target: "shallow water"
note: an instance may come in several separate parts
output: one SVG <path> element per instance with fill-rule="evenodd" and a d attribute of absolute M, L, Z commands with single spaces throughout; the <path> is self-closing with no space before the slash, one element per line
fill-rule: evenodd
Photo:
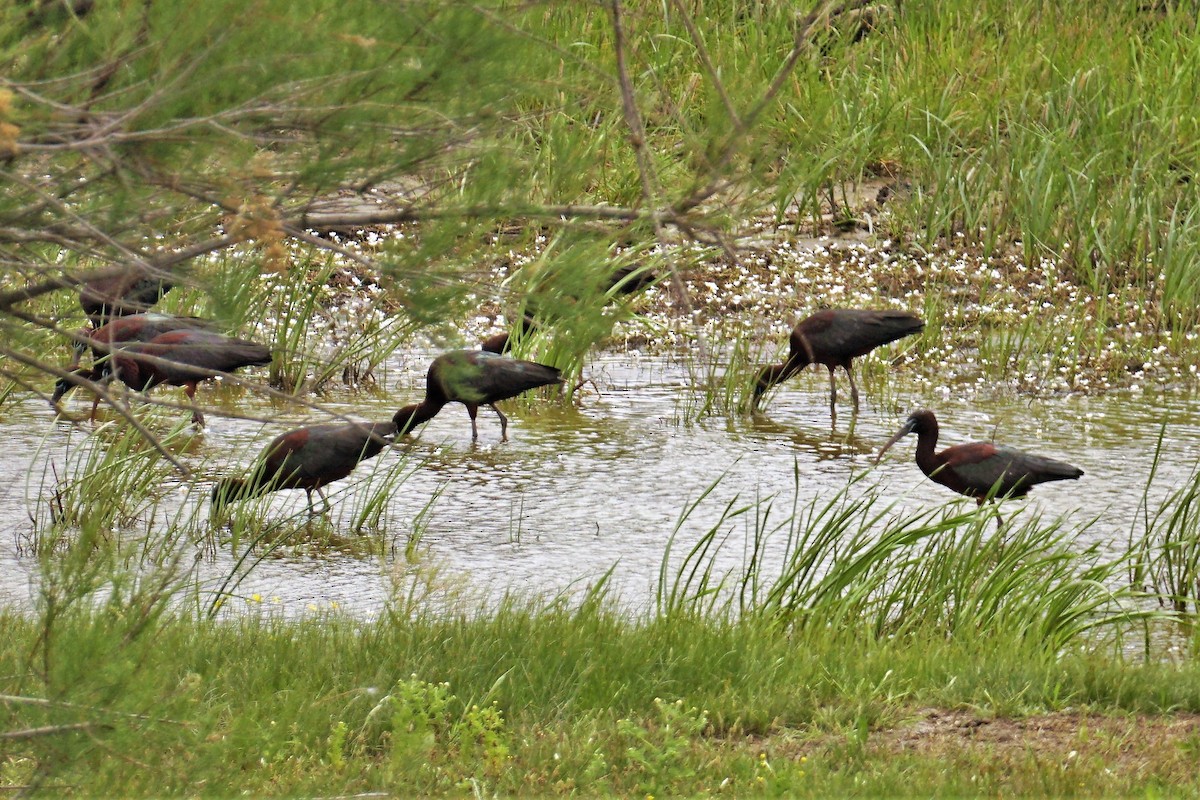
<path fill-rule="evenodd" d="M 776 515 L 786 515 L 794 496 L 793 472 L 798 470 L 800 504 L 844 490 L 852 476 L 871 470 L 851 493 L 875 487 L 885 501 L 912 512 L 952 501 L 956 495 L 924 478 L 913 461 L 915 437 L 904 438 L 877 467 L 872 458 L 910 410 L 925 405 L 938 411 L 944 445 L 986 438 L 1074 463 L 1087 472 L 1079 482 L 1046 484 L 1006 509 L 1095 522 L 1082 533 L 1087 540 L 1124 542 L 1137 516 L 1163 421 L 1168 422 L 1150 504 L 1187 480 L 1196 466 L 1200 433 L 1200 401 L 1188 395 L 1114 391 L 1105 395 L 1005 396 L 956 401 L 953 390 L 906 389 L 901 377 L 890 376 L 886 386 L 863 387 L 863 408 L 854 416 L 842 376 L 839 419 L 831 426 L 826 372 L 810 369 L 780 388 L 760 417 L 710 417 L 688 423 L 692 379 L 681 361 L 604 353 L 584 370 L 595 385 L 582 388 L 577 406 L 507 404 L 510 441 L 500 442 L 498 422 L 487 408 L 480 411 L 480 441 L 473 445 L 465 409 L 452 404 L 397 452 L 387 452 L 329 490 L 335 507 L 331 522 L 342 544 L 354 540 L 350 522 L 365 493 L 397 469 L 408 476 L 391 492 L 374 548 L 326 546 L 306 540 L 303 491 L 277 493 L 255 508 L 294 534 L 240 582 L 235 603 L 299 613 L 333 607 L 366 617 L 378 612 L 415 573 L 436 570 L 438 587 L 498 597 L 507 591 L 544 594 L 588 585 L 613 568 L 613 587 L 634 608 L 650 604 L 665 548 L 683 508 L 720 481 L 680 530 L 677 554 L 717 521 L 726 503 L 778 496 Z M 87 432 L 58 421 L 37 398 L 7 406 L 0 421 L 0 474 L 8 476 L 0 490 L 0 604 L 27 608 L 34 590 L 37 561 L 24 548 L 44 504 L 48 460 L 61 472 L 66 444 L 77 447 Z M 239 398 L 237 411 L 288 419 L 278 426 L 211 415 L 208 427 L 176 452 L 200 477 L 166 486 L 155 526 L 178 511 L 202 504 L 214 475 L 240 471 L 270 438 L 300 422 L 304 415 Z M 383 419 L 418 396 L 428 353 L 408 353 L 390 364 L 383 397 L 356 397 L 327 406 L 360 419 Z M 231 571 L 235 556 L 227 534 L 211 546 L 200 540 L 209 533 L 196 536 L 197 576 L 210 589 Z M 724 569 L 739 565 L 748 522 L 742 519 L 725 525 L 731 536 L 720 563 Z M 428 505 L 415 562 L 404 559 L 406 537 Z M 211 403 L 215 392 L 202 387 L 199 400 Z M 86 400 L 75 398 L 73 410 L 86 409 Z"/>

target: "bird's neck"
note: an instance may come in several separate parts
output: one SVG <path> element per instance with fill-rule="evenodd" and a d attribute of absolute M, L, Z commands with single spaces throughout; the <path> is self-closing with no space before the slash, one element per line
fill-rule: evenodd
<path fill-rule="evenodd" d="M 916 462 L 924 474 L 929 475 L 936 471 L 943 465 L 935 450 L 938 438 L 938 432 L 935 428 L 933 431 L 923 431 L 918 434 L 918 441 L 916 451 Z"/>
<path fill-rule="evenodd" d="M 397 435 L 403 435 L 410 432 L 416 427 L 432 419 L 447 402 L 441 398 L 431 398 L 427 396 L 423 402 L 403 407 L 394 415 L 393 420 L 397 427 Z"/>
<path fill-rule="evenodd" d="M 765 367 L 759 375 L 755 390 L 756 395 L 761 394 L 771 387 L 787 379 L 807 366 L 807 362 L 800 358 L 790 358 L 784 363 Z"/>
<path fill-rule="evenodd" d="M 784 364 L 777 366 L 780 371 L 780 376 L 778 380 L 782 381 L 787 379 L 800 372 L 811 363 L 808 357 L 805 353 L 792 351 Z"/>

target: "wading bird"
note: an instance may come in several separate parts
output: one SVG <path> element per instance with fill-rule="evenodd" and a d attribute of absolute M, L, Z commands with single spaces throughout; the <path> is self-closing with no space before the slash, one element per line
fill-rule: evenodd
<path fill-rule="evenodd" d="M 610 301 L 620 294 L 631 295 L 650 287 L 658 280 L 658 276 L 644 266 L 624 266 L 615 270 L 607 277 L 605 293 Z M 506 331 L 489 336 L 481 342 L 480 349 L 497 354 L 507 354 L 511 348 L 511 333 Z M 524 310 L 520 326 L 520 337 L 524 337 L 538 329 L 539 325 L 534 310 L 528 307 Z M 569 300 L 577 302 L 578 298 L 570 295 Z"/>
<path fill-rule="evenodd" d="M 79 331 L 79 335 L 88 339 L 93 353 L 93 364 L 91 368 L 78 367 L 81 353 L 87 347 L 79 342 L 73 343 L 74 357 L 71 365 L 73 374 L 86 380 L 95 381 L 104 379 L 111 370 L 107 356 L 114 347 L 135 342 L 148 342 L 162 334 L 178 330 L 210 330 L 212 322 L 192 317 L 178 317 L 151 312 L 116 318 L 96 329 Z M 55 407 L 60 398 L 77 385 L 66 378 L 58 378 L 50 404 Z"/>
<path fill-rule="evenodd" d="M 465 405 L 471 420 L 473 441 L 478 439 L 477 412 L 481 405 L 489 405 L 501 420 L 502 440 L 507 440 L 507 418 L 494 404 L 537 387 L 561 383 L 560 370 L 550 366 L 500 355 L 485 351 L 459 350 L 442 354 L 432 362 L 427 372 L 426 395 L 422 402 L 404 407 L 395 415 L 396 424 L 405 425 L 404 420 L 409 420 L 409 428 L 433 418 L 448 402 L 459 402 Z"/>
<path fill-rule="evenodd" d="M 511 349 L 511 334 L 507 330 L 488 337 L 481 342 L 480 350 L 502 355 L 508 353 Z M 523 315 L 520 325 L 520 336 L 525 337 L 538 328 L 536 320 L 527 309 Z"/>
<path fill-rule="evenodd" d="M 243 367 L 269 365 L 272 359 L 269 348 L 253 342 L 236 339 L 201 330 L 176 330 L 159 335 L 148 342 L 138 342 L 113 350 L 110 356 L 112 368 L 106 379 L 117 378 L 135 390 L 146 391 L 160 384 L 182 386 L 193 404 L 198 382 L 215 377 L 214 373 L 227 373 Z M 199 409 L 193 409 L 193 421 L 198 425 L 204 425 L 204 419 Z M 98 396 L 91 409 L 93 420 L 99 401 Z"/>
<path fill-rule="evenodd" d="M 1068 463 L 985 442 L 975 442 L 948 447 L 940 452 L 934 452 L 940 430 L 933 411 L 922 409 L 912 413 L 901 428 L 883 447 L 876 458 L 876 464 L 891 446 L 909 433 L 917 433 L 916 462 L 922 472 L 932 480 L 956 492 L 977 499 L 979 506 L 989 497 L 1024 497 L 1035 484 L 1053 481 L 1078 479 L 1084 474 L 1082 470 Z"/>
<path fill-rule="evenodd" d="M 764 392 L 802 370 L 810 363 L 824 364 L 829 370 L 831 393 L 830 407 L 832 415 L 836 416 L 836 393 L 835 368 L 841 366 L 848 375 L 855 410 L 859 409 L 859 397 L 852 370 L 852 360 L 894 340 L 923 331 L 924 323 L 920 318 L 907 312 L 883 310 L 824 309 L 797 323 L 790 336 L 790 354 L 784 363 L 766 367 L 759 373 L 753 391 L 753 404 L 757 407 Z"/>
<path fill-rule="evenodd" d="M 166 274 L 139 267 L 131 267 L 121 273 L 85 280 L 80 284 L 79 303 L 95 328 L 99 328 L 112 318 L 136 314 L 147 310 L 175 286 Z"/>
<path fill-rule="evenodd" d="M 274 439 L 263 451 L 249 475 L 243 478 L 225 478 L 214 486 L 211 496 L 212 514 L 219 515 L 227 503 L 241 501 L 283 489 L 304 489 L 307 495 L 310 514 L 327 513 L 331 506 L 322 489 L 325 485 L 346 477 L 363 461 L 377 456 L 395 437 L 411 430 L 417 423 L 399 424 L 399 414 L 391 422 L 331 424 L 308 426 L 287 432 Z M 312 494 L 315 490 L 324 504 L 320 512 L 313 508 Z"/>

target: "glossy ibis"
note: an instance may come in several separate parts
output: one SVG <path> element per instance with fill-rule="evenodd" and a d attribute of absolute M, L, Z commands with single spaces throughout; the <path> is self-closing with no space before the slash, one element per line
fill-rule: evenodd
<path fill-rule="evenodd" d="M 481 342 L 480 350 L 498 354 L 507 354 L 511 349 L 511 334 L 507 330 L 488 337 Z M 520 325 L 520 337 L 526 336 L 538 328 L 538 324 L 528 309 L 523 315 Z"/>
<path fill-rule="evenodd" d="M 304 489 L 307 495 L 310 514 L 319 513 L 313 508 L 312 493 L 316 492 L 324 504 L 320 513 L 327 513 L 331 506 L 321 487 L 348 476 L 362 461 L 375 457 L 391 442 L 399 430 L 395 420 L 388 422 L 329 424 L 301 427 L 278 436 L 265 448 L 247 477 L 223 479 L 214 486 L 211 496 L 212 513 L 218 515 L 227 503 L 240 501 L 283 489 Z"/>
<path fill-rule="evenodd" d="M 103 380 L 111 370 L 107 356 L 113 347 L 136 342 L 148 342 L 162 334 L 177 330 L 210 330 L 212 322 L 194 317 L 178 317 L 150 312 L 115 318 L 98 328 L 90 331 L 84 329 L 78 333 L 89 340 L 93 355 L 93 365 L 90 369 L 78 368 L 79 356 L 85 346 L 78 342 L 74 343 L 75 356 L 72 363 L 72 374 L 91 381 Z M 50 402 L 53 407 L 76 384 L 65 378 L 59 378 Z"/>
<path fill-rule="evenodd" d="M 514 397 L 530 389 L 563 382 L 556 367 L 477 350 L 458 350 L 442 354 L 432 362 L 427 372 L 426 395 L 423 402 L 403 407 L 394 418 L 398 425 L 411 427 L 431 419 L 449 402 L 459 402 L 465 405 L 471 419 L 473 440 L 478 439 L 477 412 L 481 405 L 490 406 L 501 420 L 502 440 L 506 440 L 507 418 L 494 404 L 499 401 Z"/>
<path fill-rule="evenodd" d="M 764 392 L 802 370 L 810 363 L 821 363 L 829 369 L 831 393 L 830 413 L 836 416 L 836 393 L 835 368 L 841 366 L 848 375 L 855 411 L 859 406 L 859 397 L 852 370 L 852 360 L 894 340 L 920 332 L 925 324 L 919 317 L 907 312 L 884 310 L 826 309 L 817 312 L 796 324 L 790 336 L 790 354 L 784 363 L 766 367 L 759 373 L 753 391 L 753 404 L 757 407 Z"/>
<path fill-rule="evenodd" d="M 115 275 L 108 275 L 83 281 L 80 286 L 79 303 L 95 328 L 99 328 L 112 318 L 136 314 L 145 311 L 153 305 L 174 286 L 167 274 L 140 267 L 132 267 Z"/>
<path fill-rule="evenodd" d="M 161 334 L 148 342 L 138 342 L 113 350 L 110 357 L 112 368 L 111 374 L 135 390 L 146 391 L 159 384 L 182 386 L 193 404 L 198 382 L 214 377 L 214 373 L 231 372 L 242 367 L 267 365 L 273 360 L 269 348 L 253 342 L 236 339 L 201 330 L 177 330 Z M 193 409 L 193 421 L 203 426 L 203 414 L 197 409 Z M 93 419 L 99 397 L 93 405 Z"/>
<path fill-rule="evenodd" d="M 658 276 L 643 266 L 629 265 L 617 269 L 607 276 L 604 292 L 610 300 L 618 294 L 634 294 L 652 285 L 658 280 Z M 506 354 L 511 348 L 511 333 L 506 331 L 489 336 L 481 342 L 480 349 L 497 354 Z M 539 327 L 534 309 L 528 306 L 523 312 L 519 333 L 523 337 L 528 335 Z M 579 298 L 569 295 L 568 300 L 574 301 Z"/>
<path fill-rule="evenodd" d="M 883 447 L 876 458 L 876 464 L 891 446 L 909 433 L 917 433 L 916 462 L 923 473 L 935 482 L 966 496 L 976 498 L 980 506 L 989 497 L 1023 497 L 1034 485 L 1052 481 L 1077 479 L 1084 474 L 1081 469 L 1064 462 L 985 442 L 975 442 L 948 447 L 940 452 L 934 452 L 940 430 L 933 411 L 922 409 L 912 413 L 901 428 Z"/>

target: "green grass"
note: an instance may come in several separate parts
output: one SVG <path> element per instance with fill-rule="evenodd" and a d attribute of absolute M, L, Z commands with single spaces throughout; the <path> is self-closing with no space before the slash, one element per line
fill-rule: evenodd
<path fill-rule="evenodd" d="M 46 552 L 35 613 L 0 612 L 0 704 L 7 733 L 30 732 L 6 747 L 0 769 L 7 783 L 53 794 L 156 796 L 183 794 L 326 794 L 384 790 L 402 794 L 516 793 L 673 795 L 715 792 L 723 785 L 740 793 L 967 791 L 967 775 L 995 769 L 994 755 L 965 748 L 895 760 L 891 749 L 907 721 L 938 707 L 1004 720 L 1069 713 L 1142 714 L 1162 726 L 1182 712 L 1200 712 L 1200 677 L 1189 659 L 1173 661 L 1168 647 L 1194 648 L 1191 634 L 1140 592 L 1126 588 L 1127 556 L 1075 545 L 1079 524 L 1012 513 L 1002 526 L 989 508 L 964 513 L 959 503 L 925 512 L 897 514 L 858 480 L 834 496 L 801 504 L 791 496 L 727 502 L 720 520 L 685 547 L 675 542 L 712 489 L 685 506 L 663 559 L 654 606 L 635 612 L 610 591 L 606 578 L 562 596 L 478 600 L 419 559 L 420 514 L 408 543 L 415 552 L 385 611 L 369 621 L 332 613 L 285 617 L 237 589 L 238 582 L 285 539 L 248 540 L 255 515 L 234 550 L 246 554 L 215 594 L 189 579 L 187 544 L 170 535 Z M 1019 793 L 1130 790 L 1156 784 L 1184 791 L 1195 787 L 1194 769 L 1171 747 L 1107 772 L 1095 744 L 1071 742 L 1087 759 L 1064 776 L 1057 758 L 1033 759 L 1018 774 L 991 774 L 982 786 Z M 370 514 L 375 495 L 368 492 L 349 514 L 356 521 Z M 391 488 L 403 465 L 366 479 Z M 741 554 L 740 567 L 720 567 L 730 546 Z M 956 772 L 943 769 L 947 756 L 963 760 Z M 1157 516 L 1180 506 L 1172 497 Z"/>
<path fill-rule="evenodd" d="M 130 796 L 329 793 L 386 790 L 404 794 L 458 794 L 474 785 L 486 793 L 515 794 L 534 786 L 548 794 L 686 794 L 709 792 L 730 779 L 744 792 L 760 790 L 759 775 L 778 790 L 841 791 L 857 773 L 871 793 L 901 791 L 910 769 L 921 776 L 908 790 L 961 787 L 966 775 L 914 754 L 907 771 L 870 752 L 873 741 L 922 707 L 973 707 L 988 715 L 1017 716 L 1081 707 L 1156 714 L 1200 710 L 1200 679 L 1191 668 L 1129 663 L 1112 651 L 1073 647 L 1056 654 L 1027 639 L 995 636 L 990 628 L 951 638 L 935 630 L 883 638 L 862 624 L 824 625 L 789 633 L 763 622 L 693 617 L 629 618 L 598 594 L 583 603 L 509 601 L 492 610 L 462 608 L 452 614 L 391 613 L 371 623 L 330 616 L 290 622 L 249 611 L 215 624 L 167 613 L 136 629 L 137 604 L 76 611 L 46 626 L 25 616 L 3 616 L 5 694 L 52 700 L 47 706 L 4 701 L 7 731 L 88 723 L 88 734 L 60 732 L 9 745 L 2 770 L 14 783 L 34 782 L 44 793 Z M 1151 765 L 1167 786 L 1194 787 L 1194 771 L 1160 768 L 1165 753 Z M 1016 775 L 994 778 L 996 788 L 1024 785 Z M 1091 775 L 1085 789 L 1102 790 L 1111 777 Z M 768 772 L 758 759 L 762 752 L 781 754 Z M 977 753 L 969 765 L 983 769 L 993 761 Z M 809 754 L 808 763 L 783 757 L 788 752 Z"/>
<path fill-rule="evenodd" d="M 1196 642 L 1198 480 L 1146 509 L 1115 553 L 1075 544 L 1087 523 L 946 507 L 908 516 L 882 505 L 860 482 L 803 507 L 786 498 L 737 498 L 699 539 L 685 538 L 686 507 L 664 557 L 654 608 L 633 613 L 602 583 L 577 596 L 477 602 L 420 560 L 421 518 L 402 532 L 383 530 L 388 495 L 402 479 L 402 463 L 362 477 L 338 522 L 274 519 L 250 503 L 228 530 L 215 531 L 186 509 L 161 528 L 149 525 L 170 468 L 135 432 L 109 425 L 70 452 L 35 503 L 33 551 L 40 560 L 35 609 L 0 612 L 0 788 L 57 796 L 432 794 L 666 795 L 1195 794 L 1196 735 L 1142 735 L 1200 708 Z M 1040 0 L 909 3 L 856 43 L 844 19 L 818 32 L 771 102 L 758 106 L 795 39 L 796 7 L 705 1 L 626 4 L 627 54 L 647 149 L 640 161 L 618 102 L 611 20 L 603 5 L 551 4 L 392 19 L 376 44 L 331 35 L 319 2 L 300 28 L 248 15 L 214 49 L 330 41 L 336 48 L 272 61 L 294 81 L 356 64 L 338 86 L 361 82 L 370 103 L 327 119 L 363 148 L 316 138 L 267 156 L 248 136 L 146 143 L 147 164 L 188 154 L 187 184 L 220 186 L 233 203 L 290 202 L 329 191 L 340 179 L 418 183 L 443 215 L 371 249 L 399 315 L 326 342 L 321 321 L 338 303 L 324 291 L 343 262 L 296 247 L 284 276 L 260 281 L 263 240 L 199 267 L 163 308 L 215 315 L 235 331 L 267 330 L 279 355 L 271 382 L 294 393 L 365 381 L 412 330 L 445 334 L 484 299 L 519 313 L 534 304 L 548 322 L 517 349 L 577 372 L 590 349 L 643 311 L 607 290 L 602 277 L 623 265 L 700 277 L 755 219 L 789 232 L 823 233 L 866 213 L 850 200 L 857 185 L 895 175 L 909 184 L 871 218 L 876 236 L 894 239 L 896 264 L 863 281 L 873 301 L 909 301 L 929 322 L 925 333 L 891 350 L 950 384 L 1003 375 L 1021 391 L 1100 390 L 1151 364 L 1195 365 L 1200 302 L 1196 20 L 1183 11 L 1104 1 L 1066 12 Z M 387 555 L 389 538 L 411 567 L 378 619 L 272 616 L 237 588 L 258 561 L 287 546 Z M 181 25 L 183 6 L 157 4 L 151 23 L 183 34 L 157 45 L 110 53 L 103 30 L 137 31 L 101 8 L 96 36 L 7 35 L 2 51 L 17 80 L 51 90 L 57 61 L 80 74 L 122 58 L 111 103 L 153 87 L 164 63 L 185 63 L 208 27 Z M 998 753 L 958 740 L 904 749 L 893 732 L 931 706 L 987 721 L 1095 711 L 1107 716 L 1064 737 Z M 730 321 L 693 363 L 699 389 L 683 417 L 741 413 L 756 366 L 783 344 L 754 339 Z M 211 56 L 181 91 L 149 102 L 136 125 L 147 130 L 268 94 L 251 71 Z M 208 198 L 160 210 L 146 187 L 125 194 L 98 180 L 94 219 L 148 220 L 121 241 L 163 232 L 211 236 L 218 223 Z M 688 208 L 681 228 L 550 215 L 531 225 L 518 213 L 539 203 Z M 186 563 L 197 545 L 230 548 L 241 559 L 216 593 L 194 586 Z M 14 318 L 3 320 L 8 348 L 66 364 L 65 339 Z M 5 361 L 0 409 L 48 382 L 35 368 Z M 73 327 L 80 314 L 65 290 L 22 308 Z M 505 286 L 477 279 L 479 258 L 524 258 Z M 787 312 L 852 296 L 806 286 L 783 298 Z M 50 190 L 23 188 L 3 206 L 16 227 Z M 879 397 L 890 366 L 864 359 L 862 390 Z M 246 174 L 210 176 L 205 163 L 230 153 Z M 24 100 L 13 120 L 37 136 L 39 105 Z M 61 264 L 57 244 L 28 248 L 36 264 Z M 258 157 L 276 165 L 278 186 L 255 177 Z M 347 168 L 337 179 L 321 174 L 320 151 Z M 356 31 L 356 9 L 344 5 L 337 21 Z M 493 220 L 456 212 L 477 206 L 496 208 Z M 680 228 L 704 248 L 675 247 Z M 20 269 L 2 276 L 5 288 L 24 282 Z M 134 406 L 156 432 L 167 422 Z M 742 568 L 724 572 L 731 546 Z M 833 289 L 861 288 L 834 274 Z M 420 57 L 399 44 L 417 37 Z"/>

